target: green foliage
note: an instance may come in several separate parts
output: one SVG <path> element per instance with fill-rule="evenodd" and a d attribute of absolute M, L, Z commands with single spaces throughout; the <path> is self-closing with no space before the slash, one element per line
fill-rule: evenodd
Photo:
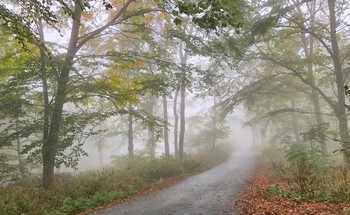
<path fill-rule="evenodd" d="M 305 201 L 309 200 L 339 202 L 350 202 L 350 175 L 347 168 L 340 166 L 330 166 L 330 161 L 324 156 L 321 153 L 317 148 L 312 148 L 308 145 L 302 144 L 295 144 L 295 141 L 291 137 L 287 137 L 281 142 L 285 144 L 284 151 L 285 160 L 281 159 L 277 162 L 273 161 L 273 166 L 274 168 L 271 177 L 279 179 L 285 185 L 278 184 L 274 184 L 267 189 L 267 194 L 274 197 L 292 199 L 296 201 Z M 277 157 L 282 155 L 276 155 Z"/>
<path fill-rule="evenodd" d="M 55 26 L 58 22 L 57 12 L 53 8 L 57 8 L 61 9 L 64 13 L 71 17 L 74 17 L 74 15 L 70 5 L 64 0 L 53 1 L 49 0 L 20 0 L 15 2 L 20 5 L 20 14 L 14 11 L 12 11 L 12 7 L 7 7 L 7 4 L 0 4 L 0 23 L 2 27 L 10 31 L 21 44 L 25 47 L 27 46 L 27 42 L 40 44 L 43 48 L 45 45 L 41 43 L 35 34 L 31 31 L 32 25 L 35 21 L 39 17 L 45 22 L 52 27 L 59 31 L 61 31 Z M 84 0 L 79 3 L 83 10 L 91 7 L 88 1 Z M 110 4 L 103 1 L 103 5 L 108 9 L 110 8 Z M 74 0 L 74 2 L 78 2 L 78 0 Z"/>
<path fill-rule="evenodd" d="M 239 0 L 201 0 L 196 2 L 180 1 L 177 4 L 177 9 L 172 12 L 177 17 L 174 21 L 176 25 L 181 24 L 181 20 L 178 16 L 181 14 L 185 14 L 193 17 L 192 21 L 202 28 L 209 30 L 216 30 L 230 26 L 238 29 L 242 27 L 244 19 L 243 18 L 242 6 L 243 2 Z"/>
<path fill-rule="evenodd" d="M 289 192 L 279 184 L 272 184 L 268 189 L 268 193 L 274 195 L 276 195 L 281 198 L 290 198 L 291 196 L 291 192 Z"/>
<path fill-rule="evenodd" d="M 296 144 L 288 146 L 285 152 L 286 157 L 287 161 L 287 166 L 286 166 L 291 174 L 289 179 L 299 194 L 303 195 L 307 195 L 311 197 L 315 197 L 315 191 L 321 189 L 320 185 L 321 179 L 320 174 L 322 174 L 324 170 L 324 158 L 318 149 L 311 149 L 311 148 L 303 144 Z"/>
<path fill-rule="evenodd" d="M 316 141 L 320 143 L 323 141 L 321 140 L 325 138 L 325 135 L 326 131 L 329 127 L 329 123 L 324 123 L 320 125 L 315 125 L 311 127 L 308 131 L 304 132 L 303 133 L 304 140 L 309 141 Z"/>
<path fill-rule="evenodd" d="M 11 157 L 9 155 L 4 153 L 0 153 L 0 182 L 3 182 L 10 179 L 14 177 L 15 174 L 17 169 L 16 165 L 13 164 L 13 158 L 9 158 Z M 12 164 L 11 162 L 12 160 Z"/>
<path fill-rule="evenodd" d="M 67 214 L 73 214 L 81 212 L 98 206 L 125 198 L 135 193 L 130 185 L 130 189 L 128 191 L 112 192 L 103 192 L 105 193 L 99 192 L 95 193 L 92 197 L 89 198 L 75 199 L 68 197 L 63 200 L 63 205 L 59 211 L 61 211 L 58 213 Z M 49 214 L 51 213 L 47 213 L 45 214 Z"/>

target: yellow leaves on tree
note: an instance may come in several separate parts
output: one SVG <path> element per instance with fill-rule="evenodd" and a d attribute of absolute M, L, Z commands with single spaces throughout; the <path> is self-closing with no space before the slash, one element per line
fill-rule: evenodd
<path fill-rule="evenodd" d="M 114 102 L 117 102 L 119 106 L 125 107 L 129 105 L 134 105 L 138 103 L 139 99 L 143 86 L 144 77 L 137 73 L 145 66 L 145 62 L 137 59 L 120 61 L 122 59 L 117 59 L 121 62 L 112 67 L 103 73 L 103 79 L 108 86 L 115 98 Z"/>

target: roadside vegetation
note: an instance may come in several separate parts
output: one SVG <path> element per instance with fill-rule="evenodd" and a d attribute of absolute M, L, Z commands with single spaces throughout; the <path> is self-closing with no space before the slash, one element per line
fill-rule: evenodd
<path fill-rule="evenodd" d="M 339 162 L 342 158 L 335 156 L 325 158 L 320 151 L 305 144 L 282 145 L 280 149 L 265 147 L 262 151 L 262 155 L 259 155 L 260 159 L 259 165 L 246 186 L 246 192 L 243 198 L 236 203 L 241 207 L 243 214 L 288 214 L 292 215 L 297 214 L 327 214 L 338 215 L 350 214 L 350 172 Z"/>
<path fill-rule="evenodd" d="M 142 193 L 175 183 L 189 176 L 211 168 L 216 165 L 222 162 L 229 156 L 230 152 L 227 148 L 219 147 L 214 152 L 205 152 L 194 155 L 187 155 L 183 160 L 165 157 L 155 158 L 136 156 L 134 158 L 120 157 L 115 164 L 96 171 L 89 171 L 77 173 L 67 173 L 57 174 L 55 180 L 56 186 L 53 191 L 45 191 L 41 186 L 39 177 L 33 176 L 29 179 L 17 182 L 6 187 L 0 189 L 0 214 L 13 215 L 21 214 L 32 215 L 59 215 L 78 214 L 87 210 L 94 208 L 113 202 L 120 201 L 132 196 L 139 195 Z"/>

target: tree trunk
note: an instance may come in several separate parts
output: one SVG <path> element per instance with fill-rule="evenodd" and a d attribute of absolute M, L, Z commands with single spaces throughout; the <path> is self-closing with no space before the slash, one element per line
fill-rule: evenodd
<path fill-rule="evenodd" d="M 154 158 L 156 154 L 156 146 L 155 133 L 154 128 L 153 126 L 149 126 L 148 129 L 148 143 L 149 153 L 152 158 Z"/>
<path fill-rule="evenodd" d="M 129 157 L 132 158 L 133 158 L 134 154 L 134 150 L 133 135 L 133 117 L 130 111 L 132 109 L 130 108 L 129 107 L 128 123 L 128 149 Z"/>
<path fill-rule="evenodd" d="M 150 123 L 147 127 L 148 131 L 148 150 L 151 157 L 155 157 L 156 153 L 156 137 L 155 132 L 154 123 Z M 153 117 L 154 117 L 154 109 L 156 101 L 156 97 L 155 96 L 150 94 L 148 103 L 146 105 L 146 110 L 149 115 Z"/>
<path fill-rule="evenodd" d="M 99 157 L 99 167 L 102 168 L 103 166 L 103 142 L 100 142 L 100 144 L 97 144 L 98 151 Z"/>
<path fill-rule="evenodd" d="M 43 186 L 45 189 L 52 190 L 54 186 L 54 174 L 55 160 L 59 137 L 60 128 L 62 119 L 63 110 L 63 106 L 65 102 L 66 96 L 66 90 L 70 71 L 73 64 L 73 59 L 77 51 L 77 44 L 80 26 L 80 19 L 82 10 L 80 3 L 75 3 L 74 12 L 74 16 L 69 45 L 66 55 L 64 63 L 60 72 L 57 88 L 56 95 L 54 102 L 51 120 L 47 141 L 43 142 L 42 150 L 43 170 Z"/>
<path fill-rule="evenodd" d="M 184 147 L 185 127 L 185 106 L 186 86 L 186 66 L 188 58 L 188 55 L 183 46 L 183 42 L 181 41 L 179 45 L 179 55 L 181 64 L 181 68 L 180 97 L 180 122 L 179 143 L 179 155 L 180 159 L 182 159 L 184 155 Z M 190 30 L 189 35 L 192 35 L 193 27 L 191 27 Z"/>
<path fill-rule="evenodd" d="M 49 134 L 49 126 L 50 120 L 49 122 L 50 112 L 49 97 L 47 80 L 46 61 L 48 60 L 45 52 L 41 46 L 39 47 L 40 51 L 40 71 L 41 79 L 43 87 L 44 115 L 43 117 L 44 121 L 43 128 L 43 143 L 46 142 Z M 41 19 L 39 19 L 38 21 L 37 19 L 37 24 L 40 40 L 40 42 L 44 44 L 45 42 L 44 33 Z"/>
<path fill-rule="evenodd" d="M 178 157 L 178 126 L 179 117 L 177 111 L 177 101 L 178 99 L 179 89 L 176 89 L 174 97 L 174 104 L 173 108 L 174 120 L 174 143 L 175 157 Z"/>
<path fill-rule="evenodd" d="M 294 134 L 296 139 L 296 143 L 299 144 L 301 144 L 300 136 L 298 127 L 297 118 L 295 112 L 294 113 L 295 108 L 295 104 L 293 100 L 291 100 L 292 108 L 293 110 L 291 114 L 292 114 L 292 123 Z"/>
<path fill-rule="evenodd" d="M 169 157 L 170 153 L 169 149 L 169 145 L 168 122 L 168 111 L 167 98 L 166 93 L 163 93 L 163 116 L 164 126 L 163 130 L 165 151 L 165 156 L 168 157 Z"/>
<path fill-rule="evenodd" d="M 333 53 L 331 57 L 333 61 L 337 87 L 337 97 L 338 95 L 337 109 L 336 113 L 339 123 L 340 137 L 342 145 L 344 151 L 343 156 L 344 154 L 344 160 L 347 167 L 350 167 L 350 158 L 349 154 L 350 150 L 350 138 L 348 128 L 348 124 L 346 114 L 345 98 L 344 81 L 343 73 L 338 44 L 337 35 L 337 28 L 335 8 L 335 0 L 328 0 L 329 11 L 330 27 L 330 36 L 332 49 Z"/>
<path fill-rule="evenodd" d="M 184 155 L 184 145 L 185 127 L 185 99 L 186 93 L 185 95 L 186 90 L 185 83 L 185 78 L 184 76 L 182 81 L 180 91 L 180 124 L 179 143 L 179 155 L 180 159 L 182 159 Z M 185 74 L 182 75 L 185 76 Z"/>
<path fill-rule="evenodd" d="M 21 150 L 21 144 L 20 140 L 19 133 L 17 133 L 16 139 L 16 148 L 17 154 L 18 168 L 21 178 L 24 178 L 25 176 L 25 169 L 24 164 L 22 159 Z M 16 132 L 20 131 L 19 130 L 19 116 L 17 115 L 15 120 L 16 120 L 15 126 Z"/>
<path fill-rule="evenodd" d="M 214 150 L 216 146 L 216 138 L 217 122 L 217 109 L 216 111 L 217 107 L 216 97 L 214 94 L 213 98 L 214 102 L 213 111 L 213 130 L 212 145 L 212 150 Z"/>
<path fill-rule="evenodd" d="M 312 85 L 317 86 L 315 79 L 313 67 L 313 64 L 311 60 L 313 56 L 314 52 L 314 38 L 311 34 L 310 36 L 309 43 L 304 33 L 302 33 L 300 34 L 303 47 L 305 53 L 305 57 L 307 60 L 307 64 L 308 78 Z M 313 104 L 315 113 L 315 117 L 318 128 L 321 128 L 323 125 L 323 121 L 321 113 L 320 102 L 319 96 L 315 88 L 311 87 L 311 97 Z M 314 30 L 315 22 L 315 6 L 316 8 L 315 2 L 312 2 L 309 8 L 310 18 L 310 28 Z M 319 134 L 319 135 L 318 139 L 321 147 L 321 151 L 323 155 L 327 155 L 327 149 L 325 137 L 323 134 Z M 298 11 L 301 15 L 302 13 L 300 6 L 299 8 L 298 6 Z"/>

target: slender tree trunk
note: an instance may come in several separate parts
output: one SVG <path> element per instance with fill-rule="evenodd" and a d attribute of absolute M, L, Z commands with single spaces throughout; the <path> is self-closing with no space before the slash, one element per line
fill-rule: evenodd
<path fill-rule="evenodd" d="M 174 99 L 173 113 L 174 115 L 174 143 L 175 157 L 178 157 L 179 153 L 178 155 L 178 124 L 179 118 L 177 110 L 177 103 L 179 91 L 179 89 L 178 88 L 175 92 Z"/>
<path fill-rule="evenodd" d="M 147 146 L 151 157 L 155 157 L 156 153 L 156 142 L 155 129 L 153 123 L 152 123 L 148 125 L 148 146 Z M 150 116 L 154 117 L 154 108 L 156 101 L 156 97 L 152 95 L 149 95 L 149 100 L 147 105 L 146 103 L 146 110 Z"/>
<path fill-rule="evenodd" d="M 57 88 L 56 95 L 54 102 L 51 120 L 49 133 L 47 139 L 47 141 L 43 142 L 42 150 L 43 170 L 43 186 L 45 189 L 52 190 L 54 186 L 54 171 L 56 154 L 60 129 L 62 118 L 63 110 L 63 106 L 65 102 L 66 96 L 66 90 L 70 71 L 73 64 L 73 59 L 77 51 L 77 44 L 80 26 L 80 19 L 82 10 L 80 3 L 75 3 L 74 12 L 74 16 L 70 39 L 69 44 L 64 63 L 60 72 Z"/>
<path fill-rule="evenodd" d="M 154 158 L 156 154 L 156 148 L 155 133 L 154 128 L 153 126 L 149 126 L 148 131 L 148 138 L 149 136 L 148 144 L 149 152 L 151 157 Z"/>
<path fill-rule="evenodd" d="M 321 130 L 324 125 L 323 120 L 321 115 L 321 111 L 319 97 L 317 92 L 313 89 L 312 90 L 312 99 L 314 107 L 315 113 L 316 122 L 318 126 L 319 130 Z M 321 151 L 323 155 L 327 155 L 327 148 L 325 136 L 324 134 L 319 134 L 319 137 L 318 137 L 321 148 Z"/>
<path fill-rule="evenodd" d="M 16 140 L 16 149 L 17 153 L 18 169 L 22 179 L 23 178 L 25 177 L 25 171 L 24 164 L 22 159 L 21 150 L 21 144 L 19 134 L 17 132 Z M 16 119 L 15 126 L 16 132 L 20 131 L 19 130 L 19 117 L 17 114 Z"/>
<path fill-rule="evenodd" d="M 129 157 L 132 158 L 133 158 L 134 154 L 134 150 L 133 135 L 133 117 L 131 113 L 132 112 L 129 112 L 128 118 L 128 149 Z M 129 111 L 132 109 L 130 108 L 129 108 Z"/>
<path fill-rule="evenodd" d="M 47 60 L 45 52 L 42 47 L 38 47 L 40 48 L 40 68 L 41 80 L 43 87 L 44 112 L 43 139 L 42 151 L 43 165 L 43 184 L 46 189 L 51 189 L 53 185 L 53 174 L 54 168 L 52 162 L 53 158 L 49 151 L 52 150 L 49 145 L 48 140 L 50 128 L 50 111 L 49 96 L 47 80 L 46 67 L 45 65 Z M 42 22 L 40 18 L 37 22 L 38 30 L 41 43 L 45 43 L 44 33 L 43 31 Z"/>
<path fill-rule="evenodd" d="M 184 76 L 182 81 L 180 91 L 180 124 L 179 143 L 179 157 L 182 159 L 184 155 L 184 146 L 185 128 L 185 97 L 186 95 L 185 78 Z M 185 76 L 185 74 L 182 75 Z"/>
<path fill-rule="evenodd" d="M 170 153 L 169 149 L 169 145 L 168 122 L 168 112 L 167 97 L 166 93 L 163 93 L 163 114 L 164 128 L 163 133 L 164 137 L 165 155 L 167 157 L 169 157 Z"/>
<path fill-rule="evenodd" d="M 314 37 L 311 35 L 309 35 L 309 43 L 306 37 L 305 33 L 300 34 L 303 47 L 305 53 L 305 57 L 307 60 L 307 64 L 308 78 L 312 85 L 317 86 L 315 79 L 313 67 L 313 64 L 311 60 L 314 53 Z M 323 125 L 323 121 L 321 113 L 320 101 L 319 96 L 315 88 L 311 87 L 311 97 L 313 104 L 315 113 L 315 117 L 318 128 L 321 128 Z M 314 1 L 312 2 L 311 2 L 309 7 L 310 17 L 310 28 L 313 29 L 315 25 L 315 13 L 316 2 Z M 319 134 L 319 135 L 318 139 L 321 147 L 321 151 L 323 155 L 327 155 L 327 149 L 325 137 L 323 134 Z M 299 6 L 298 9 L 299 14 L 302 14 L 302 10 Z"/>
<path fill-rule="evenodd" d="M 99 167 L 102 168 L 103 166 L 103 142 L 100 142 L 100 144 L 97 144 L 98 151 L 99 157 Z"/>
<path fill-rule="evenodd" d="M 350 139 L 348 127 L 348 121 L 346 116 L 345 95 L 344 84 L 345 86 L 344 80 L 343 73 L 338 44 L 337 35 L 337 26 L 336 19 L 335 4 L 335 0 L 328 0 L 329 11 L 330 27 L 330 34 L 331 44 L 333 52 L 332 57 L 331 55 L 333 61 L 337 87 L 337 97 L 338 95 L 337 109 L 336 113 L 339 123 L 340 136 L 343 149 L 344 149 L 344 160 L 347 167 L 350 167 L 350 155 L 349 157 L 350 149 Z"/>
<path fill-rule="evenodd" d="M 49 131 L 49 117 L 50 111 L 49 100 L 48 87 L 47 80 L 46 61 L 48 60 L 46 55 L 45 52 L 42 47 L 38 47 L 40 48 L 40 71 L 43 88 L 43 92 L 44 110 L 44 117 L 43 115 L 44 120 L 43 131 L 43 142 L 46 142 L 48 137 Z M 40 18 L 37 22 L 38 29 L 40 40 L 40 42 L 44 44 L 45 42 L 44 34 L 43 30 L 42 21 Z"/>
<path fill-rule="evenodd" d="M 213 111 L 213 130 L 212 145 L 212 150 L 214 150 L 216 146 L 216 138 L 217 122 L 217 106 L 216 97 L 214 94 L 213 98 L 214 102 Z"/>
<path fill-rule="evenodd" d="M 183 42 L 181 41 L 179 45 L 179 55 L 181 64 L 181 68 L 180 97 L 180 122 L 179 143 L 179 155 L 180 159 L 182 159 L 184 155 L 184 149 L 185 129 L 185 106 L 186 86 L 186 66 L 188 58 L 188 55 L 183 46 Z M 192 28 L 191 26 L 189 35 L 192 35 L 193 27 Z"/>
<path fill-rule="evenodd" d="M 294 134 L 296 139 L 296 143 L 299 144 L 301 144 L 300 136 L 298 127 L 297 118 L 295 113 L 296 112 L 292 111 L 292 123 Z M 291 100 L 292 108 L 293 110 L 295 109 L 295 105 L 294 100 Z"/>

